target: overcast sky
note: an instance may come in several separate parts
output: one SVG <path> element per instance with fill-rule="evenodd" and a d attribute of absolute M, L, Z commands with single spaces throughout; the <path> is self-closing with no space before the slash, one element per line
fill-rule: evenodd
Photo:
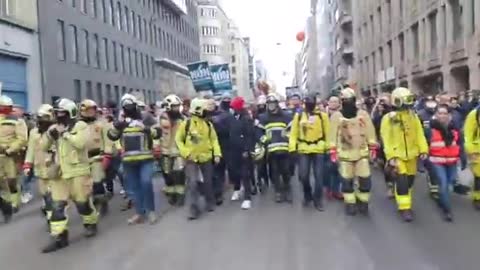
<path fill-rule="evenodd" d="M 295 54 L 300 51 L 301 43 L 296 40 L 296 34 L 300 31 L 304 30 L 309 12 L 310 0 L 221 0 L 222 6 L 230 18 L 234 20 L 239 27 L 242 35 L 251 37 L 253 46 L 257 59 L 263 60 L 270 75 L 277 85 L 278 90 L 283 89 L 291 84 L 294 74 L 294 64 Z M 282 75 L 287 72 L 286 76 Z"/>

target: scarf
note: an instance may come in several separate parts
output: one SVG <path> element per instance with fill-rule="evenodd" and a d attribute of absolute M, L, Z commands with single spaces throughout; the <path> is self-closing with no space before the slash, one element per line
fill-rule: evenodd
<path fill-rule="evenodd" d="M 434 119 L 430 121 L 431 127 L 432 128 L 437 130 L 440 132 L 444 142 L 445 142 L 446 146 L 451 146 L 453 142 L 454 138 L 454 134 L 453 132 L 454 128 L 450 124 L 446 126 L 435 120 Z"/>

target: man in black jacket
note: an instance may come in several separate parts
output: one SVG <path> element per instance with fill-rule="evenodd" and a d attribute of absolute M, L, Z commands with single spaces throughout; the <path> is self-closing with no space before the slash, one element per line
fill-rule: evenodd
<path fill-rule="evenodd" d="M 228 166 L 230 153 L 229 138 L 230 123 L 232 122 L 233 117 L 230 111 L 230 105 L 231 99 L 229 95 L 224 95 L 222 98 L 218 109 L 212 112 L 210 116 L 210 120 L 213 124 L 218 137 L 218 139 L 222 153 L 221 161 L 217 164 L 216 163 L 214 169 L 213 184 L 213 188 L 215 196 L 216 203 L 219 207 L 223 202 L 223 197 L 224 185 L 226 177 L 226 173 Z"/>
<path fill-rule="evenodd" d="M 241 97 L 235 97 L 231 103 L 231 107 L 234 111 L 233 119 L 231 123 L 229 133 L 230 158 L 229 169 L 230 177 L 234 185 L 234 192 L 232 196 L 232 200 L 239 200 L 241 196 L 241 187 L 243 186 L 243 201 L 241 208 L 246 210 L 251 208 L 251 188 L 253 174 L 251 154 L 254 150 L 255 141 L 254 132 L 254 122 L 245 108 L 245 100 Z"/>

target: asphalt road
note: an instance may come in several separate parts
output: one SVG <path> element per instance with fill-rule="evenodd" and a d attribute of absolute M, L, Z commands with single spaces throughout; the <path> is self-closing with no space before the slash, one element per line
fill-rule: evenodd
<path fill-rule="evenodd" d="M 417 178 L 414 207 L 416 220 L 409 224 L 403 223 L 396 213 L 394 203 L 385 198 L 383 179 L 376 173 L 374 179 L 374 189 L 369 217 L 345 217 L 341 202 L 327 202 L 325 213 L 302 208 L 298 185 L 296 185 L 296 199 L 293 205 L 278 205 L 273 202 L 272 193 L 255 197 L 252 210 L 246 211 L 240 210 L 240 202 L 230 202 L 197 221 L 189 222 L 184 209 L 160 209 L 164 214 L 157 225 L 128 226 L 125 221 L 131 213 L 119 212 L 119 195 L 114 201 L 110 215 L 101 221 L 99 235 L 93 239 L 84 239 L 81 235 L 82 229 L 78 215 L 71 208 L 71 244 L 68 248 L 53 254 L 41 254 L 39 250 L 48 240 L 43 221 L 39 215 L 39 202 L 24 207 L 9 225 L 0 225 L 0 269 L 22 270 L 26 269 L 103 270 L 113 269 L 118 270 L 168 269 L 177 270 L 252 270 L 373 269 L 390 270 L 403 269 L 426 270 L 441 269 L 480 270 L 480 214 L 473 210 L 467 197 L 453 196 L 455 222 L 450 224 L 443 222 L 436 207 L 426 194 L 426 185 L 422 177 Z"/>

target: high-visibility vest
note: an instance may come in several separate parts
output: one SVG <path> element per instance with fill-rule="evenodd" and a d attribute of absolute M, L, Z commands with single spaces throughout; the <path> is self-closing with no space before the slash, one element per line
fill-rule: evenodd
<path fill-rule="evenodd" d="M 444 141 L 440 131 L 436 130 L 437 129 L 432 129 L 432 133 L 431 137 L 429 159 L 432 163 L 437 164 L 453 164 L 457 163 L 460 157 L 460 147 L 458 144 L 459 139 L 459 135 L 458 131 L 454 130 L 454 139 L 451 145 L 447 146 Z"/>

